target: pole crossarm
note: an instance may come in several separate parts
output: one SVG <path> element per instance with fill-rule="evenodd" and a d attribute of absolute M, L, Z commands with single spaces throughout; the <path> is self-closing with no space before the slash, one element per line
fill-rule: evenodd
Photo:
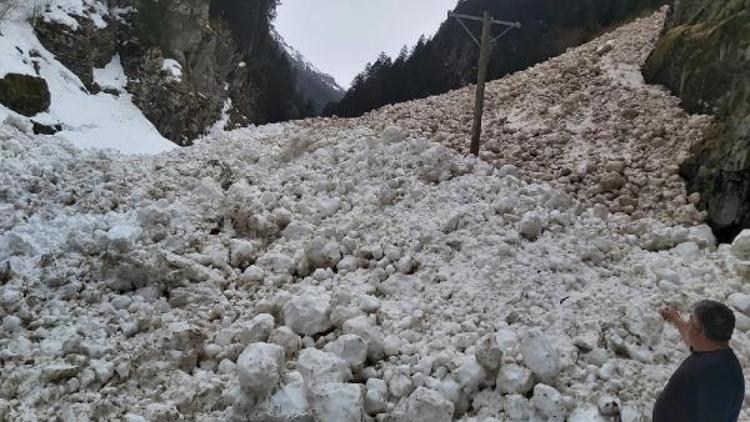
<path fill-rule="evenodd" d="M 481 17 L 472 16 L 470 15 L 460 14 L 449 11 L 448 14 L 449 17 L 455 17 L 459 19 L 464 19 L 478 21 L 484 21 Z M 514 28 L 521 28 L 520 22 L 513 22 L 493 19 L 492 18 L 491 23 L 494 24 L 506 26 Z"/>

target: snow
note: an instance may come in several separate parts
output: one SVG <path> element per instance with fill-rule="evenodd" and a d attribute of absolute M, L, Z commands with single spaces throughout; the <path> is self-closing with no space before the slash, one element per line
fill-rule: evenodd
<path fill-rule="evenodd" d="M 124 91 L 126 87 L 128 80 L 121 63 L 119 55 L 118 53 L 112 58 L 111 62 L 106 65 L 104 69 L 93 69 L 93 76 L 94 82 L 98 84 L 103 89 L 110 89 L 118 91 Z"/>
<path fill-rule="evenodd" d="M 79 148 L 112 149 L 125 153 L 142 154 L 155 154 L 174 149 L 175 145 L 160 135 L 156 129 L 133 103 L 131 97 L 125 90 L 127 80 L 117 55 L 104 69 L 95 69 L 95 78 L 103 87 L 115 89 L 122 93 L 117 97 L 103 92 L 94 95 L 88 93 L 79 78 L 57 61 L 54 56 L 41 45 L 25 17 L 29 9 L 16 10 L 14 18 L 2 23 L 0 39 L 0 49 L 8 53 L 0 56 L 0 74 L 17 73 L 43 77 L 48 84 L 51 96 L 51 104 L 49 110 L 32 118 L 39 123 L 50 125 L 62 124 L 63 130 L 55 135 L 70 141 Z M 84 5 L 74 0 L 66 0 L 52 9 L 74 12 L 90 6 L 98 10 L 100 2 L 88 2 Z M 0 122 L 10 115 L 19 116 L 0 104 Z M 34 58 L 30 56 L 31 51 L 38 53 L 40 57 Z M 34 69 L 34 62 L 39 68 L 38 76 Z"/>
<path fill-rule="evenodd" d="M 169 81 L 176 82 L 181 82 L 183 74 L 183 70 L 181 64 L 177 61 L 173 59 L 167 58 L 164 59 L 162 64 L 161 71 L 166 73 Z"/>
<path fill-rule="evenodd" d="M 361 119 L 313 119 L 223 132 L 192 146 L 149 157 L 77 148 L 66 140 L 32 135 L 11 125 L 0 125 L 0 301 L 3 320 L 0 346 L 5 394 L 0 400 L 0 420 L 50 420 L 62 414 L 78 419 L 181 420 L 437 420 L 441 421 L 554 420 L 597 421 L 617 403 L 627 421 L 646 419 L 660 390 L 689 351 L 674 328 L 664 325 L 655 310 L 669 304 L 686 313 L 698 299 L 711 298 L 733 305 L 739 321 L 731 345 L 744 366 L 750 364 L 747 283 L 731 260 L 745 259 L 750 247 L 747 233 L 733 247 L 714 245 L 703 226 L 686 227 L 669 218 L 640 218 L 587 203 L 588 196 L 569 197 L 550 183 L 524 177 L 522 167 L 501 167 L 440 145 L 440 136 L 421 136 L 401 127 L 415 125 L 424 103 L 401 104 L 404 118 L 392 119 L 392 108 Z M 658 32 L 659 14 L 615 35 L 640 34 L 640 24 Z M 431 98 L 433 111 L 454 107 L 452 95 Z M 520 234 L 522 216 L 538 217 L 528 238 Z M 99 76 L 119 74 L 115 59 Z M 461 117 L 449 116 L 443 124 L 456 126 Z M 533 68 L 523 77 L 546 79 Z M 548 89 L 548 84 L 528 84 L 529 89 Z M 620 131 L 633 122 L 613 122 Z M 533 391 L 532 400 L 516 393 Z"/>
<path fill-rule="evenodd" d="M 45 21 L 58 23 L 69 26 L 73 30 L 79 29 L 80 25 L 73 16 L 87 17 L 94 23 L 95 27 L 102 29 L 107 27 L 105 17 L 109 17 L 107 5 L 99 0 L 47 0 L 43 2 L 42 0 L 33 0 L 42 11 L 42 17 Z"/>

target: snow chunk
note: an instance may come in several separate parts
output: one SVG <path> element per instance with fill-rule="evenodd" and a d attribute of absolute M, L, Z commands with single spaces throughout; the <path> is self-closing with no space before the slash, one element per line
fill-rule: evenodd
<path fill-rule="evenodd" d="M 381 360 L 385 355 L 385 342 L 384 337 L 380 329 L 366 316 L 361 316 L 345 321 L 343 325 L 343 332 L 346 334 L 354 334 L 364 339 L 367 344 L 367 357 L 374 362 Z"/>
<path fill-rule="evenodd" d="M 731 246 L 731 250 L 732 254 L 740 260 L 745 261 L 750 261 L 750 229 L 746 229 L 741 232 L 734 240 Z"/>
<path fill-rule="evenodd" d="M 290 357 L 302 348 L 302 339 L 288 327 L 282 326 L 271 331 L 268 340 L 269 343 L 276 344 L 284 348 L 287 357 Z"/>
<path fill-rule="evenodd" d="M 381 140 L 386 144 L 390 144 L 403 142 L 405 140 L 405 136 L 400 128 L 395 126 L 390 126 L 383 131 L 381 135 Z"/>
<path fill-rule="evenodd" d="M 518 224 L 518 232 L 525 238 L 529 240 L 535 240 L 541 236 L 544 225 L 544 221 L 541 214 L 537 212 L 529 212 L 524 214 L 521 220 Z"/>
<path fill-rule="evenodd" d="M 363 368 L 367 355 L 367 344 L 364 339 L 356 335 L 347 334 L 342 336 L 325 346 L 326 351 L 333 353 L 342 359 L 344 359 L 352 370 L 360 370 Z"/>
<path fill-rule="evenodd" d="M 552 387 L 544 384 L 537 384 L 534 389 L 532 400 L 535 408 L 544 416 L 550 420 L 557 421 L 561 421 L 565 420 L 566 410 L 562 397 L 558 391 Z"/>
<path fill-rule="evenodd" d="M 538 329 L 533 329 L 522 339 L 520 345 L 524 363 L 534 374 L 538 379 L 544 382 L 551 382 L 558 374 L 560 365 L 558 353 L 546 335 Z"/>
<path fill-rule="evenodd" d="M 351 422 L 361 422 L 364 417 L 364 400 L 361 384 L 328 383 L 317 388 L 311 392 L 311 400 L 313 413 L 317 420 L 322 421 Z"/>
<path fill-rule="evenodd" d="M 286 303 L 283 309 L 285 324 L 299 334 L 311 336 L 326 331 L 331 328 L 330 315 L 331 310 L 330 299 L 327 295 L 320 295 L 310 292 L 294 297 Z"/>
<path fill-rule="evenodd" d="M 413 422 L 450 422 L 453 420 L 454 406 L 451 402 L 447 400 L 438 392 L 422 387 L 418 387 L 412 394 L 407 401 L 406 420 Z"/>
<path fill-rule="evenodd" d="M 269 314 L 259 314 L 248 322 L 242 323 L 238 329 L 235 339 L 241 343 L 246 344 L 262 342 L 266 342 L 275 324 L 275 321 L 273 316 Z"/>
<path fill-rule="evenodd" d="M 519 394 L 524 395 L 534 387 L 532 373 L 528 368 L 513 364 L 508 364 L 501 367 L 498 373 L 496 385 L 499 392 L 503 394 Z"/>
<path fill-rule="evenodd" d="M 329 352 L 325 352 L 314 348 L 306 348 L 300 352 L 297 363 L 297 369 L 302 375 L 307 385 L 310 386 L 322 385 L 328 383 L 341 383 L 349 380 L 352 376 L 347 362 L 334 354 Z"/>
<path fill-rule="evenodd" d="M 247 346 L 240 355 L 237 361 L 237 367 L 241 389 L 252 397 L 261 398 L 272 392 L 280 382 L 285 367 L 284 362 L 284 349 L 277 345 L 262 343 L 254 343 Z"/>

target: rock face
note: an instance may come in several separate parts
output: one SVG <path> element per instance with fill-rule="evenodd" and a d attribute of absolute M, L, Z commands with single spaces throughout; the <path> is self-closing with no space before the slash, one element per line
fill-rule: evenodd
<path fill-rule="evenodd" d="M 50 104 L 50 95 L 46 81 L 44 79 L 27 75 L 15 74 L 8 74 L 0 80 L 0 103 L 22 115 L 31 116 L 47 110 Z"/>
<path fill-rule="evenodd" d="M 227 115 L 224 126 L 258 124 L 303 117 L 306 112 L 303 97 L 297 93 L 292 67 L 279 42 L 271 36 L 270 21 L 276 3 L 271 1 L 245 2 L 182 0 L 116 0 L 108 3 L 110 9 L 97 20 L 88 16 L 70 15 L 72 22 L 62 23 L 41 19 L 34 29 L 41 43 L 78 77 L 92 94 L 103 89 L 94 82 L 93 69 L 102 68 L 118 53 L 128 79 L 127 89 L 136 104 L 163 136 L 180 145 L 189 145 Z"/>
<path fill-rule="evenodd" d="M 99 91 L 99 87 L 94 84 L 93 68 L 103 68 L 111 59 L 116 49 L 116 25 L 108 25 L 103 28 L 96 26 L 92 20 L 85 17 L 73 16 L 78 25 L 75 29 L 67 25 L 50 21 L 40 20 L 35 27 L 37 37 L 44 47 L 55 54 L 56 58 L 81 79 L 81 81 L 90 91 L 95 92 Z"/>
<path fill-rule="evenodd" d="M 701 193 L 700 206 L 708 211 L 710 223 L 721 240 L 729 240 L 743 228 L 750 227 L 750 127 L 750 65 L 750 34 L 747 30 L 750 20 L 747 1 L 717 0 L 678 1 L 668 17 L 665 30 L 660 41 L 644 67 L 644 75 L 648 81 L 665 85 L 681 97 L 684 106 L 688 111 L 715 115 L 719 122 L 713 134 L 693 149 L 693 154 L 681 167 L 682 175 L 686 178 L 689 190 Z"/>

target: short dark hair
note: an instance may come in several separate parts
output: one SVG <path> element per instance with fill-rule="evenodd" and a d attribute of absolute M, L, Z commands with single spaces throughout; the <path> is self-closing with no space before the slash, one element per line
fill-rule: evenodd
<path fill-rule="evenodd" d="M 711 300 L 701 300 L 694 305 L 693 310 L 693 315 L 702 326 L 705 337 L 712 341 L 721 342 L 726 342 L 730 340 L 735 326 L 735 317 L 733 311 L 725 305 L 719 302 Z"/>

